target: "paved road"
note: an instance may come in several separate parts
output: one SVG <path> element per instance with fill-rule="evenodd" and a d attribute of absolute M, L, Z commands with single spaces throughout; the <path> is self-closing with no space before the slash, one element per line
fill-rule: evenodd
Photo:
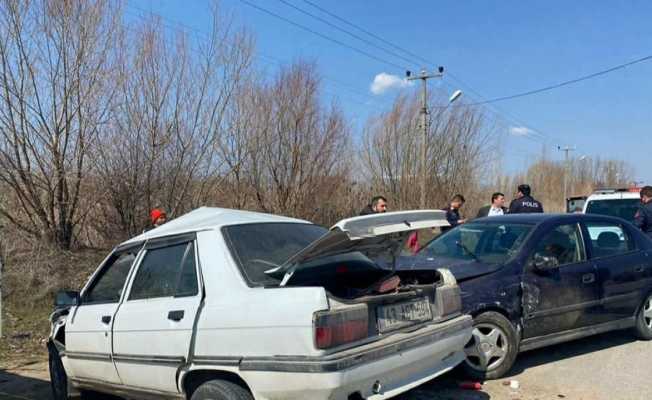
<path fill-rule="evenodd" d="M 457 380 L 462 378 L 455 372 L 433 381 L 400 396 L 397 400 L 554 400 L 562 399 L 575 400 L 652 400 L 652 342 L 635 341 L 629 333 L 625 331 L 605 334 L 522 354 L 508 377 L 503 380 L 487 382 L 480 391 L 457 390 Z M 0 371 L 0 400 L 44 400 L 50 398 L 46 363 L 38 363 L 7 371 Z M 520 388 L 515 390 L 503 384 L 510 380 L 517 380 Z"/>

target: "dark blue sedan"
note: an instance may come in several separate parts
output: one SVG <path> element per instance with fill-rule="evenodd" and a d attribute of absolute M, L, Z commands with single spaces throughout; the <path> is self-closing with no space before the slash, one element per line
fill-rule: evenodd
<path fill-rule="evenodd" d="M 464 367 L 472 376 L 483 379 L 495 379 L 509 371 L 519 351 L 524 351 L 616 329 L 632 328 L 641 339 L 652 340 L 652 242 L 629 223 L 621 219 L 603 216 L 574 214 L 566 215 L 531 214 L 527 215 L 509 215 L 479 219 L 458 227 L 433 240 L 415 256 L 400 258 L 399 269 L 425 269 L 446 267 L 455 275 L 461 288 L 464 311 L 474 317 L 474 336 L 466 348 L 467 358 Z"/>

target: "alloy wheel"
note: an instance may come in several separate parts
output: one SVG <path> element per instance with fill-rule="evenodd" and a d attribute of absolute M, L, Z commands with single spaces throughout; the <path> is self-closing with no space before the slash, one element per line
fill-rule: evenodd
<path fill-rule="evenodd" d="M 474 327 L 471 339 L 465 348 L 466 358 L 466 363 L 472 368 L 479 371 L 488 371 L 496 368 L 504 362 L 509 350 L 509 345 L 506 333 L 499 327 L 493 324 L 481 323 Z"/>

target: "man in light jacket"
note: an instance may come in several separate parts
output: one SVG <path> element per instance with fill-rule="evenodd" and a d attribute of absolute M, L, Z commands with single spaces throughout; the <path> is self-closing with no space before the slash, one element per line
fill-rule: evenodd
<path fill-rule="evenodd" d="M 476 218 L 480 218 L 507 214 L 508 208 L 504 207 L 505 201 L 505 197 L 503 193 L 497 192 L 492 194 L 491 200 L 491 204 L 480 208 L 476 217 Z"/>

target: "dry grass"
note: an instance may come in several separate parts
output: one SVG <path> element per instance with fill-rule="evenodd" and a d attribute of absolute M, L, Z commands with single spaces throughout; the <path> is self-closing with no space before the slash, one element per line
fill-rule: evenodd
<path fill-rule="evenodd" d="M 5 264 L 2 279 L 3 312 L 2 319 L 3 327 L 0 342 L 0 365 L 9 362 L 29 362 L 42 359 L 47 356 L 45 342 L 49 333 L 48 315 L 52 310 L 53 294 L 62 289 L 79 290 L 106 254 L 106 250 L 79 250 L 74 252 L 58 250 L 54 247 L 23 240 L 17 240 L 5 252 Z"/>

